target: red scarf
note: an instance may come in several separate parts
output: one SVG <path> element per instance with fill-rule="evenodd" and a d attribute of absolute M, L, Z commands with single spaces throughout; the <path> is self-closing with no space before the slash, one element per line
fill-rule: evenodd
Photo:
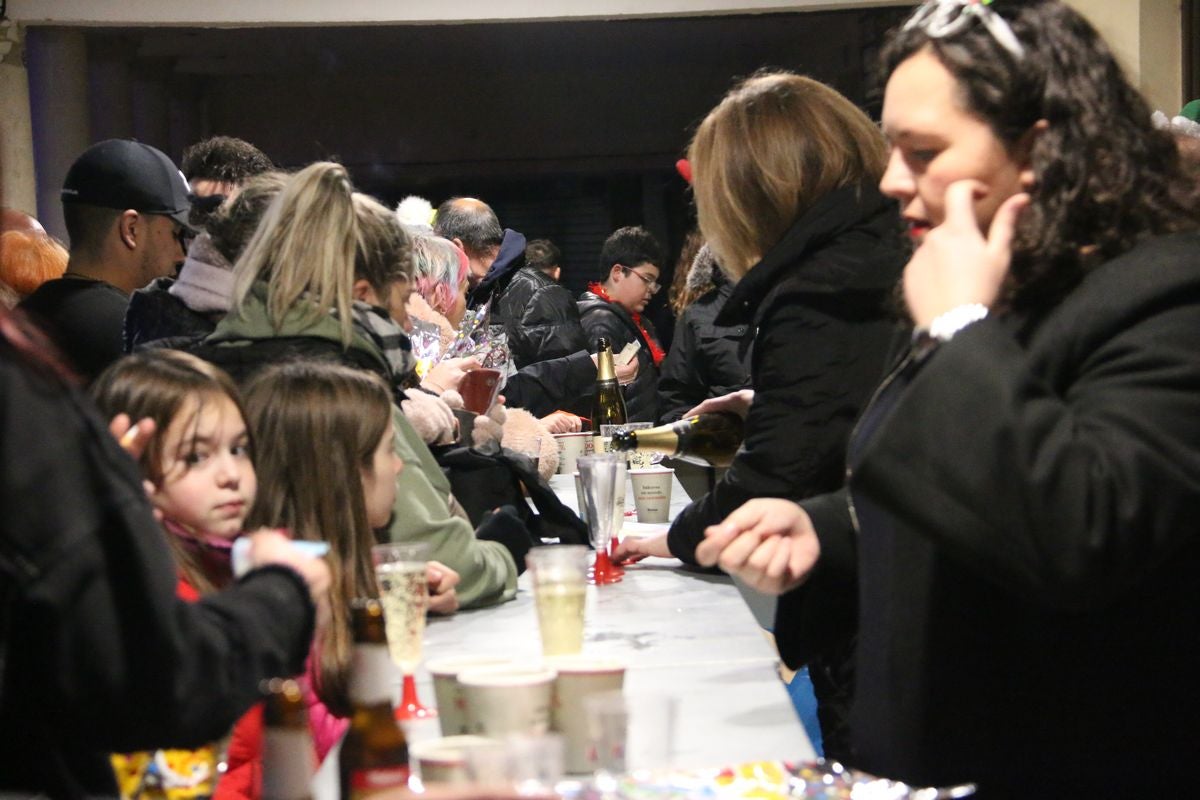
<path fill-rule="evenodd" d="M 631 316 L 636 326 L 647 344 L 655 366 L 659 367 L 666 354 L 658 343 L 644 327 L 640 313 L 630 311 Z M 589 291 L 609 303 L 615 303 L 606 292 L 601 284 L 597 282 L 590 282 L 588 285 Z"/>

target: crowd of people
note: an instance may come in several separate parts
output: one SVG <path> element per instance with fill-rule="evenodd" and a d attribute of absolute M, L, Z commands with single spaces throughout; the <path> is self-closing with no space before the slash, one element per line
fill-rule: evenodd
<path fill-rule="evenodd" d="M 533 440 L 542 480 L 557 466 L 553 435 L 588 425 L 600 337 L 637 355 L 617 364 L 630 422 L 665 422 L 710 410 L 741 414 L 746 436 L 731 466 L 657 538 L 625 540 L 620 559 L 666 556 L 725 571 L 779 598 L 774 633 L 783 660 L 812 674 L 826 755 L 918 785 L 976 782 L 980 796 L 1130 796 L 1174 792 L 1190 781 L 1200 655 L 1186 631 L 1200 610 L 1193 584 L 1200 544 L 1188 521 L 1200 495 L 1200 301 L 1200 199 L 1191 130 L 1160 126 L 1091 25 L 1059 0 L 930 0 L 889 36 L 881 55 L 882 124 L 828 85 L 790 72 L 763 72 L 738 82 L 693 132 L 685 161 L 698 223 L 673 265 L 659 239 L 644 227 L 619 227 L 604 241 L 586 291 L 576 297 L 562 285 L 564 256 L 554 243 L 505 228 L 483 199 L 453 196 L 436 207 L 411 197 L 394 210 L 356 189 L 346 168 L 326 161 L 284 171 L 250 143 L 220 135 L 187 149 L 179 166 L 153 146 L 115 138 L 91 146 L 74 161 L 61 190 L 68 249 L 23 213 L 4 209 L 0 295 L 0 596 L 0 789 L 72 797 L 136 788 L 156 750 L 210 748 L 229 735 L 228 768 L 210 795 L 258 797 L 263 733 L 256 689 L 263 678 L 301 675 L 317 756 L 323 758 L 347 727 L 351 601 L 377 593 L 369 548 L 379 542 L 428 541 L 430 612 L 448 614 L 511 600 L 530 549 L 546 545 L 520 494 L 480 510 L 455 479 L 465 446 L 536 485 L 517 444 Z M 504 334 L 510 364 L 500 404 L 464 428 L 462 381 L 484 365 L 476 354 L 421 363 L 412 350 L 413 331 L 429 332 L 445 352 L 476 313 Z M 670 273 L 674 334 L 668 347 L 644 312 Z M 237 538 L 249 540 L 251 572 L 234 581 L 229 553 Z M 325 558 L 302 556 L 289 539 L 328 542 Z"/>

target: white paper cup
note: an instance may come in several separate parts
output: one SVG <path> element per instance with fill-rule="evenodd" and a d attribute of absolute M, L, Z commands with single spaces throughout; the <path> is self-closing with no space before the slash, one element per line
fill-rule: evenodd
<path fill-rule="evenodd" d="M 593 761 L 590 767 L 616 773 L 645 769 L 668 769 L 673 766 L 675 725 L 678 703 L 676 696 L 657 693 L 639 693 L 627 696 L 619 692 L 590 694 L 585 700 L 585 715 L 591 739 L 589 754 Z"/>
<path fill-rule="evenodd" d="M 587 722 L 586 701 L 588 697 L 599 694 L 618 692 L 622 691 L 626 667 L 623 663 L 610 659 L 601 659 L 585 656 L 561 656 L 546 659 L 546 664 L 557 671 L 552 719 L 552 729 L 564 735 L 564 762 L 567 772 L 584 773 L 590 771 L 589 750 L 592 739 Z"/>
<path fill-rule="evenodd" d="M 469 733 L 466 712 L 466 699 L 462 688 L 458 681 L 458 675 L 468 669 L 499 666 L 513 663 L 510 659 L 497 655 L 486 655 L 439 659 L 427 662 L 427 669 L 432 677 L 442 735 L 446 737 Z"/>
<path fill-rule="evenodd" d="M 460 672 L 458 679 L 466 699 L 466 714 L 468 727 L 473 734 L 502 738 L 511 734 L 543 735 L 549 730 L 555 671 L 550 668 L 532 665 L 512 665 L 493 667 L 480 667 Z"/>
<path fill-rule="evenodd" d="M 427 740 L 410 745 L 410 755 L 418 766 L 422 783 L 461 784 L 470 782 L 467 766 L 471 750 L 483 747 L 492 747 L 499 743 L 495 740 L 478 736 L 460 735 Z"/>
<path fill-rule="evenodd" d="M 576 472 L 577 468 L 576 462 L 578 457 L 591 453 L 593 436 L 590 432 L 561 433 L 553 435 L 559 451 L 559 457 L 558 474 L 570 474 Z"/>
<path fill-rule="evenodd" d="M 630 474 L 638 522 L 645 523 L 660 523 L 669 521 L 669 516 L 674 470 L 666 468 L 654 468 L 650 469 L 631 470 Z"/>

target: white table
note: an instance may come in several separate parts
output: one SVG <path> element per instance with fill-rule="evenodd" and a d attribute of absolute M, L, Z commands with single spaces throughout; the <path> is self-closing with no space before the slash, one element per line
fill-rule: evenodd
<path fill-rule="evenodd" d="M 627 664 L 627 692 L 653 691 L 674 694 L 679 702 L 673 758 L 674 766 L 685 768 L 711 767 L 753 759 L 812 759 L 815 754 L 776 671 L 778 657 L 729 578 L 683 570 L 676 559 L 649 559 L 626 569 L 625 580 L 615 585 L 589 588 L 584 653 L 620 659 Z M 424 649 L 426 659 L 499 653 L 507 657 L 538 659 L 540 649 L 534 605 L 526 576 L 521 577 L 517 599 L 496 607 L 460 612 L 453 617 L 429 620 Z M 576 507 L 573 477 L 556 475 L 551 484 L 565 504 Z M 677 482 L 672 495 L 672 517 L 689 501 Z M 421 689 L 424 702 L 434 699 L 427 678 Z"/>

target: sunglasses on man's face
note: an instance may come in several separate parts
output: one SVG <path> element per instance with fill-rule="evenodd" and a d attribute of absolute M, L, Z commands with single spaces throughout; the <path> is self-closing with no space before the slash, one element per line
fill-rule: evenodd
<path fill-rule="evenodd" d="M 176 222 L 175 225 L 174 235 L 186 255 L 196 234 L 191 229 Z"/>

